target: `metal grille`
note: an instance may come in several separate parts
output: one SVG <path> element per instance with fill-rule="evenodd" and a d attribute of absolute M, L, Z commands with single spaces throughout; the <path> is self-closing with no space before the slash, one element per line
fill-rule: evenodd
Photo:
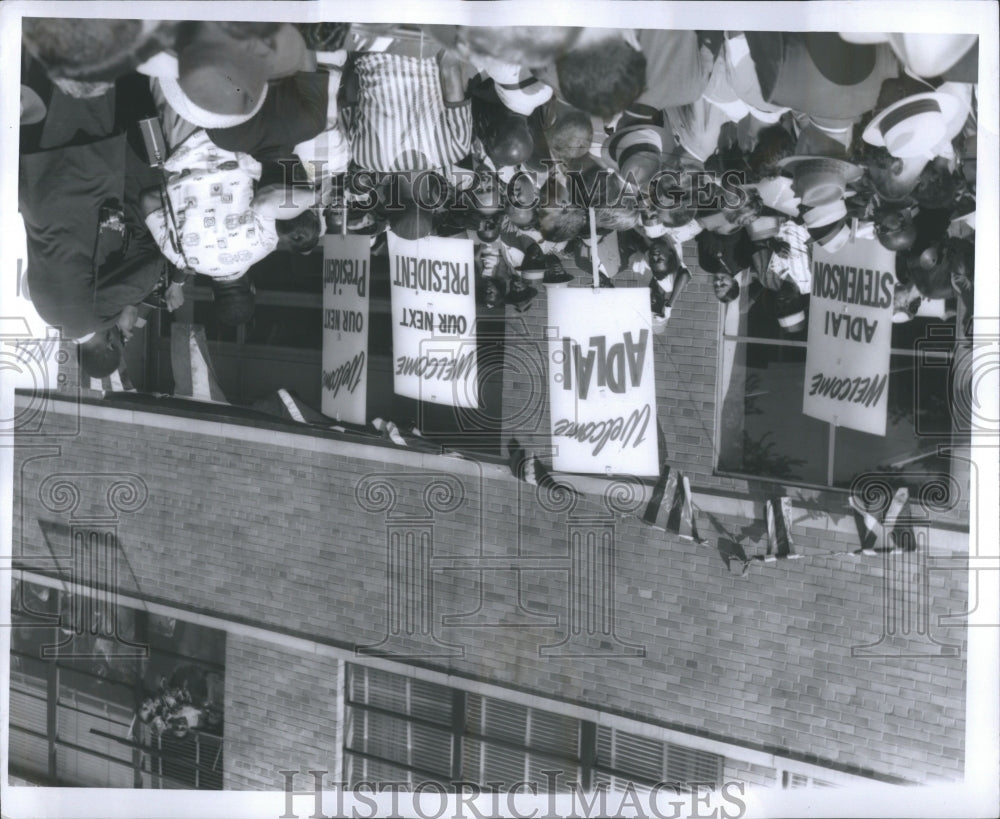
<path fill-rule="evenodd" d="M 715 754 L 678 745 L 654 740 L 607 727 L 601 725 L 597 732 L 597 767 L 603 775 L 596 781 L 605 781 L 614 787 L 626 781 L 644 782 L 650 785 L 660 782 L 677 783 L 684 790 L 691 782 L 717 784 L 721 781 L 724 758 Z"/>
<path fill-rule="evenodd" d="M 517 703 L 454 690 L 386 672 L 349 665 L 347 685 L 348 701 L 345 736 L 345 779 L 351 783 L 382 776 L 402 782 L 432 777 L 442 783 L 457 778 L 480 783 L 503 782 L 508 787 L 519 781 L 535 782 L 540 790 L 551 787 L 564 792 L 571 783 L 607 784 L 615 790 L 631 786 L 643 791 L 660 782 L 675 782 L 682 790 L 694 783 L 721 783 L 723 756 L 651 739 Z"/>

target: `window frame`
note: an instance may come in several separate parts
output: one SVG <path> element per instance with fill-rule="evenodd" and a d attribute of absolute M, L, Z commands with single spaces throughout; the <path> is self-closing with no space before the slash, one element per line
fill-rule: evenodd
<path fill-rule="evenodd" d="M 723 477 L 765 482 L 774 485 L 799 487 L 803 489 L 837 493 L 845 496 L 851 493 L 849 487 L 838 486 L 833 483 L 836 460 L 836 431 L 838 427 L 830 422 L 813 419 L 827 425 L 827 444 L 826 483 L 818 483 L 792 478 L 783 478 L 719 468 L 723 430 L 722 415 L 726 386 L 722 382 L 723 365 L 728 343 L 733 345 L 734 354 L 739 345 L 755 345 L 806 349 L 809 343 L 804 339 L 790 339 L 768 338 L 728 332 L 726 326 L 731 309 L 740 310 L 742 298 L 733 302 L 719 305 L 720 340 L 716 354 L 715 405 L 713 430 L 712 463 L 713 475 Z M 959 339 L 952 335 L 950 349 L 918 350 L 908 348 L 890 347 L 890 356 L 907 356 L 913 358 L 931 356 L 939 356 L 952 362 L 956 355 Z M 940 443 L 951 443 L 955 433 L 954 428 L 948 433 L 942 433 L 938 436 Z"/>
<path fill-rule="evenodd" d="M 574 783 L 586 791 L 591 790 L 594 782 L 600 779 L 622 780 L 648 787 L 661 783 L 676 784 L 682 792 L 689 783 L 672 781 L 667 777 L 671 750 L 697 753 L 713 757 L 716 765 L 715 784 L 721 784 L 726 760 L 724 756 L 661 740 L 653 739 L 554 711 L 521 705 L 517 702 L 468 692 L 434 683 L 443 696 L 449 696 L 450 718 L 449 724 L 361 702 L 352 693 L 353 687 L 373 674 L 385 674 L 405 680 L 408 700 L 414 677 L 351 663 L 346 666 L 345 691 L 345 727 L 350 720 L 351 728 L 344 731 L 342 777 L 347 782 L 363 781 L 367 775 L 366 767 L 360 775 L 348 770 L 353 758 L 366 759 L 406 771 L 409 785 L 413 783 L 413 774 L 429 777 L 447 786 L 467 781 L 469 772 L 464 766 L 465 742 L 479 742 L 479 778 L 483 780 L 496 778 L 482 772 L 484 753 L 490 746 L 522 754 L 524 780 L 529 781 L 533 756 L 566 764 L 563 774 L 567 785 Z M 439 774 L 418 765 L 405 764 L 357 749 L 359 738 L 351 736 L 358 726 L 354 712 L 379 713 L 409 724 L 423 725 L 451 732 L 451 777 L 447 781 Z M 612 744 L 618 734 L 644 739 L 659 746 L 661 777 L 655 780 L 614 767 L 611 759 L 603 760 L 600 755 L 601 730 L 609 731 Z M 531 743 L 532 714 L 548 714 L 575 723 L 576 754 L 541 748 Z M 490 702 L 526 708 L 523 742 L 493 735 L 484 727 Z M 470 707 L 477 698 L 478 721 L 470 718 Z M 577 777 L 571 778 L 569 765 L 575 769 Z"/>

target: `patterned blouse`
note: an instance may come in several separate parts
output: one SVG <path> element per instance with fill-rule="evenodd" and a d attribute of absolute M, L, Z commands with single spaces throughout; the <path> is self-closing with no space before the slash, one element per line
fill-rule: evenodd
<path fill-rule="evenodd" d="M 278 241 L 274 220 L 260 215 L 251 206 L 254 195 L 254 183 L 261 175 L 261 164 L 249 155 L 227 151 L 213 144 L 204 130 L 198 130 L 177 147 L 165 164 L 167 193 L 171 208 L 162 207 L 147 216 L 146 224 L 163 253 L 174 265 L 214 278 L 236 278 L 275 249 Z"/>

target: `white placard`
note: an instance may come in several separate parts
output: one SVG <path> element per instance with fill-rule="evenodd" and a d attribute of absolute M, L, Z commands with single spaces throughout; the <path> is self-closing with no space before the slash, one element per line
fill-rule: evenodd
<path fill-rule="evenodd" d="M 655 476 L 660 471 L 656 419 L 656 405 L 648 288 L 593 289 L 589 288 L 551 288 L 548 294 L 549 347 L 548 359 L 553 465 L 556 470 L 569 472 Z"/>
<path fill-rule="evenodd" d="M 479 404 L 475 325 L 476 315 L 473 244 L 469 239 L 430 237 L 417 240 L 405 240 L 390 232 L 388 236 L 392 310 L 394 389 L 399 395 L 429 402 L 459 407 L 476 408 Z"/>
<path fill-rule="evenodd" d="M 370 242 L 368 236 L 328 235 L 323 238 L 323 338 L 321 412 L 329 417 L 352 423 L 366 424 L 366 400 L 368 381 L 368 332 L 370 293 Z"/>
<path fill-rule="evenodd" d="M 873 239 L 858 239 L 832 254 L 817 247 L 813 252 L 811 293 L 803 403 L 803 414 L 845 427 L 876 435 L 885 436 L 892 327 L 891 318 L 895 280 L 895 254 Z"/>

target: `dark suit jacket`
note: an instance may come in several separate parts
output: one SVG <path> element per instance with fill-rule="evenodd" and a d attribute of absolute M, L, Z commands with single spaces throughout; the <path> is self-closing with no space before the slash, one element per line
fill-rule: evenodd
<path fill-rule="evenodd" d="M 61 328 L 65 338 L 76 338 L 111 326 L 123 307 L 138 303 L 154 289 L 167 264 L 145 226 L 138 209 L 139 189 L 149 179 L 149 170 L 128 147 L 124 134 L 84 144 L 26 155 L 20 158 L 19 205 L 28 238 L 28 283 L 34 308 L 48 324 Z M 104 204 L 114 199 L 124 207 L 128 236 L 127 246 L 120 248 L 99 235 L 99 211 Z"/>

